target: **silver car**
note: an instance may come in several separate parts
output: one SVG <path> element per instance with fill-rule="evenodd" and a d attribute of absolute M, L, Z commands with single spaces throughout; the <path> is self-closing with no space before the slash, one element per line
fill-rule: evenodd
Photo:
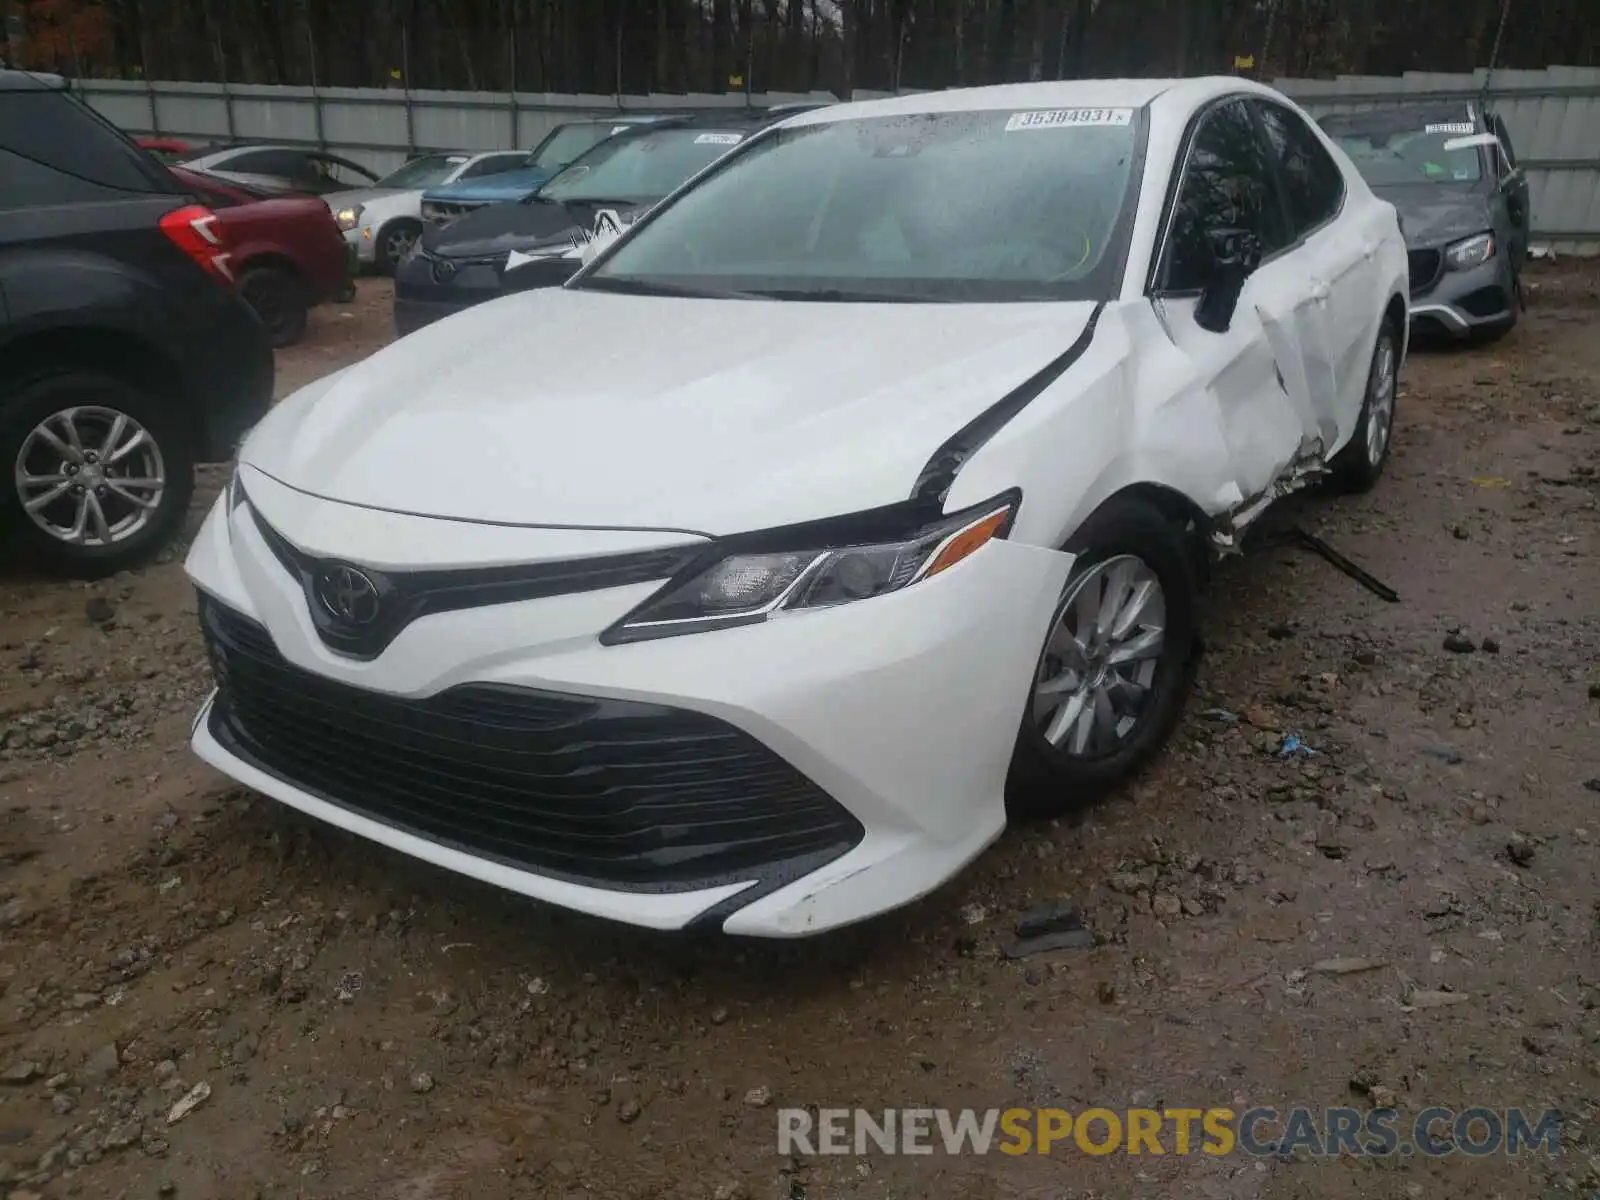
<path fill-rule="evenodd" d="M 415 158 L 369 187 L 330 193 L 322 197 L 331 209 L 348 244 L 354 247 L 360 264 L 388 273 L 410 252 L 422 231 L 421 200 L 424 189 L 519 168 L 527 157 L 525 151 L 505 151 L 471 151 L 428 153 Z"/>

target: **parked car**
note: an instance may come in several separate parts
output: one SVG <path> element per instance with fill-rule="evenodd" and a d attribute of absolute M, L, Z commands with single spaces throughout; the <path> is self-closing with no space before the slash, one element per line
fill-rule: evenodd
<path fill-rule="evenodd" d="M 519 169 L 498 173 L 487 179 L 465 180 L 425 190 L 421 214 L 426 225 L 442 225 L 485 205 L 517 201 L 531 194 L 553 176 L 607 138 L 634 127 L 662 119 L 656 116 L 638 115 L 572 122 L 558 126 L 529 153 Z"/>
<path fill-rule="evenodd" d="M 273 347 L 292 346 L 304 336 L 309 308 L 330 301 L 349 302 L 355 293 L 351 270 L 352 255 L 325 203 L 314 197 L 276 195 L 225 182 L 179 167 L 170 168 L 182 186 L 213 210 L 230 246 L 230 262 L 239 294 L 250 304 L 267 329 Z"/>
<path fill-rule="evenodd" d="M 179 526 L 187 512 L 196 462 L 228 459 L 239 436 L 268 409 L 274 361 L 262 324 L 232 289 L 228 238 L 220 218 L 186 194 L 173 175 L 51 78 L 0 70 L 0 532 L 51 568 L 86 578 L 116 573 L 155 553 Z"/>
<path fill-rule="evenodd" d="M 188 559 L 219 684 L 194 727 L 198 754 L 247 786 L 402 852 L 537 898 L 640 925 L 777 936 L 814 934 L 908 902 L 941 884 L 999 835 L 1010 813 L 1051 813 L 1124 780 L 1157 753 L 1180 719 L 1198 651 L 1199 589 L 1211 548 L 1231 545 L 1272 499 L 1327 474 L 1349 488 L 1372 487 L 1385 467 L 1406 334 L 1406 256 L 1396 216 L 1296 106 L 1264 85 L 1234 78 L 1033 83 L 846 104 L 795 117 L 750 139 L 630 227 L 563 287 L 529 291 L 437 323 L 286 399 L 255 429 Z"/>
<path fill-rule="evenodd" d="M 1503 120 L 1469 102 L 1385 106 L 1369 111 L 1325 116 L 1321 124 L 1353 161 L 1375 193 L 1397 207 L 1409 250 L 1412 330 L 1477 341 L 1498 338 L 1515 326 L 1521 306 L 1520 275 L 1528 254 L 1530 205 L 1527 178 L 1517 165 Z"/>
<path fill-rule="evenodd" d="M 134 138 L 136 144 L 150 153 L 154 157 L 164 162 L 172 163 L 196 153 L 200 150 L 201 144 L 190 139 L 158 135 L 142 135 Z"/>
<path fill-rule="evenodd" d="M 360 264 L 388 273 L 408 255 L 422 231 L 421 200 L 425 188 L 487 177 L 521 168 L 527 156 L 519 151 L 498 152 L 450 152 L 420 155 L 367 188 L 329 193 L 324 198 L 347 242 L 356 249 Z"/>
<path fill-rule="evenodd" d="M 579 268 L 583 250 L 594 238 L 616 234 L 642 212 L 768 123 L 765 117 L 736 113 L 720 117 L 679 117 L 634 126 L 607 138 L 523 201 L 485 206 L 446 226 L 432 226 L 423 234 L 416 253 L 396 270 L 394 304 L 395 329 L 402 336 L 438 318 L 513 291 L 560 285 Z"/>
<path fill-rule="evenodd" d="M 324 151 L 291 145 L 246 143 L 217 148 L 206 148 L 177 160 L 178 164 L 223 180 L 270 192 L 320 195 L 369 186 L 377 182 L 377 176 L 366 168 L 348 159 Z"/>

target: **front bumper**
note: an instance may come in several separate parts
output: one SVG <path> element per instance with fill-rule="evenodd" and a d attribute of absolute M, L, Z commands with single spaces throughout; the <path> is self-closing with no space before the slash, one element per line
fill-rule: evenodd
<path fill-rule="evenodd" d="M 1458 339 L 1467 339 L 1477 334 L 1505 328 L 1514 322 L 1516 300 L 1510 275 L 1503 253 L 1497 253 L 1485 263 L 1464 271 L 1442 270 L 1442 253 L 1431 273 L 1424 269 L 1419 278 L 1415 270 L 1417 260 L 1430 261 L 1431 250 L 1411 254 L 1414 270 L 1410 302 L 1411 325 L 1414 332 L 1439 334 Z"/>
<path fill-rule="evenodd" d="M 708 923 L 735 934 L 786 937 L 822 932 L 903 905 L 934 889 L 984 849 L 1003 830 L 1005 780 L 1039 645 L 1072 560 L 1063 553 L 996 541 L 932 581 L 884 597 L 737 629 L 606 647 L 597 634 L 659 586 L 647 583 L 427 615 L 405 627 L 381 655 L 364 663 L 335 654 L 318 638 L 301 586 L 280 566 L 246 505 L 228 514 L 219 501 L 190 553 L 187 571 L 206 597 L 264 630 L 274 654 L 322 687 L 357 688 L 370 702 L 422 713 L 487 684 L 522 702 L 535 693 L 591 705 L 613 702 L 646 706 L 686 725 L 709 723 L 726 730 L 788 788 L 775 790 L 768 775 L 726 776 L 657 830 L 680 849 L 690 827 L 726 813 L 785 847 L 777 860 L 722 866 L 709 878 L 673 868 L 599 880 L 592 865 L 554 869 L 542 854 L 496 852 L 465 820 L 457 837 L 401 819 L 368 793 L 394 774 L 394 748 L 364 733 L 346 739 L 339 769 L 367 773 L 338 795 L 268 766 L 229 736 L 227 683 L 197 720 L 192 744 L 202 758 L 237 780 L 307 813 L 415 857 L 529 896 L 611 919 L 667 930 Z M 632 779 L 640 806 L 657 803 L 676 772 L 654 764 Z M 462 810 L 483 808 L 482 789 L 505 781 L 462 778 Z M 443 536 L 450 523 L 418 519 L 410 543 Z M 598 748 L 579 773 L 609 770 L 603 739 L 589 739 Z M 804 807 L 807 837 L 796 833 L 795 804 Z M 408 773 L 394 782 L 406 799 L 414 785 Z M 539 531 L 514 530 L 520 546 Z"/>
<path fill-rule="evenodd" d="M 353 257 L 353 262 L 359 266 L 373 266 L 376 262 L 375 231 L 370 224 L 363 224 L 342 233 L 346 244 Z"/>

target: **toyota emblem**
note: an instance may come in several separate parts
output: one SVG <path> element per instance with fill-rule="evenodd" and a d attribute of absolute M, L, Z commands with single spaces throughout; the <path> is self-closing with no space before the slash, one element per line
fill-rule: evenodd
<path fill-rule="evenodd" d="M 380 593 L 374 580 L 358 569 L 342 565 L 325 568 L 319 573 L 316 583 L 317 598 L 329 614 L 339 621 L 351 626 L 368 626 L 378 618 L 380 606 Z"/>

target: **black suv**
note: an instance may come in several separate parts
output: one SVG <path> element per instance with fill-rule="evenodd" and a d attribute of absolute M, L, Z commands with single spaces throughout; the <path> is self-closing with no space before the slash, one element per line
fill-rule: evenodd
<path fill-rule="evenodd" d="M 75 97 L 56 78 L 0 69 L 0 543 L 29 545 L 42 564 L 82 578 L 100 577 L 131 566 L 159 548 L 186 515 L 197 461 L 223 461 L 270 404 L 274 365 L 265 329 L 232 289 L 226 245 L 213 213 L 182 192 L 176 178 Z"/>

